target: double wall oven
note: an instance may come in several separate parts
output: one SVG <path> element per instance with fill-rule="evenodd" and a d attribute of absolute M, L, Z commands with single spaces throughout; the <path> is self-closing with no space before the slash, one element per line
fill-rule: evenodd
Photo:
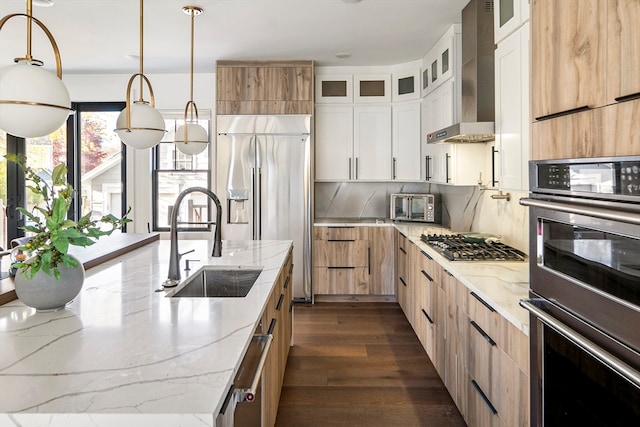
<path fill-rule="evenodd" d="M 531 426 L 623 426 L 640 425 L 640 156 L 628 157 L 541 161 L 530 162 L 531 197 L 521 199 L 520 204 L 530 207 L 530 298 L 520 302 L 530 312 L 531 366 Z"/>

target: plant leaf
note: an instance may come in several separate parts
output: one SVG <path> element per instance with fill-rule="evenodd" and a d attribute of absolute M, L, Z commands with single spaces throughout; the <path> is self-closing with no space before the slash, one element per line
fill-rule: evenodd
<path fill-rule="evenodd" d="M 67 254 L 69 246 L 69 242 L 68 238 L 63 237 L 61 238 L 52 239 L 52 243 L 55 248 L 56 249 L 63 254 Z"/>
<path fill-rule="evenodd" d="M 63 254 L 62 259 L 63 264 L 69 267 L 73 268 L 78 267 L 79 263 L 74 257 L 68 255 L 64 255 Z"/>
<path fill-rule="evenodd" d="M 66 181 L 67 166 L 63 163 L 59 163 L 54 169 L 52 173 L 52 180 L 54 185 L 63 185 Z"/>
<path fill-rule="evenodd" d="M 77 224 L 72 220 L 66 219 L 60 226 L 60 228 L 62 228 L 66 229 L 72 227 L 73 227 Z"/>
<path fill-rule="evenodd" d="M 59 197 L 59 198 L 54 199 L 51 216 L 52 220 L 57 224 L 61 224 L 66 219 L 66 215 L 69 207 L 67 203 L 64 199 Z"/>

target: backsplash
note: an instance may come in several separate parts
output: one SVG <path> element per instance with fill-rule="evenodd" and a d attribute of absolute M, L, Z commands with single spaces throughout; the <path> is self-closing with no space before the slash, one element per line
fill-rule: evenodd
<path fill-rule="evenodd" d="M 454 186 L 425 183 L 405 183 L 387 182 L 383 183 L 367 182 L 315 182 L 315 218 L 380 218 L 389 218 L 390 195 L 396 193 L 432 193 L 441 195 L 442 207 L 442 225 L 456 232 L 477 231 L 488 232 L 501 235 L 503 242 L 528 253 L 528 210 L 518 204 L 518 198 L 527 196 L 526 192 L 512 194 L 511 201 L 490 199 L 491 194 L 496 194 L 495 190 L 483 190 L 476 186 Z"/>

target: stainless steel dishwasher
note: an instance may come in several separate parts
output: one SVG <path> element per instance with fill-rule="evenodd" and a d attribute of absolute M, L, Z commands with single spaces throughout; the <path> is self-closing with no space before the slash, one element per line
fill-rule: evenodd
<path fill-rule="evenodd" d="M 261 379 L 264 366 L 273 338 L 272 334 L 254 334 L 229 391 L 222 408 L 216 419 L 216 427 L 227 427 L 240 426 L 244 427 L 261 426 L 262 415 Z"/>

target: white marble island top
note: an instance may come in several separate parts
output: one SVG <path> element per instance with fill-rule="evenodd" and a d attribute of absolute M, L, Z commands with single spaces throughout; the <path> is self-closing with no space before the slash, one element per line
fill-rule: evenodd
<path fill-rule="evenodd" d="M 17 301 L 0 306 L 0 426 L 212 426 L 263 311 L 279 271 L 286 259 L 292 241 L 224 241 L 222 258 L 210 258 L 212 242 L 180 240 L 180 252 L 197 249 L 182 258 L 201 261 L 192 263 L 192 273 L 202 265 L 248 265 L 265 267 L 246 298 L 168 298 L 165 291 L 158 291 L 168 271 L 169 241 L 157 241 L 89 270 L 81 294 L 63 310 L 51 313 L 39 313 Z"/>

